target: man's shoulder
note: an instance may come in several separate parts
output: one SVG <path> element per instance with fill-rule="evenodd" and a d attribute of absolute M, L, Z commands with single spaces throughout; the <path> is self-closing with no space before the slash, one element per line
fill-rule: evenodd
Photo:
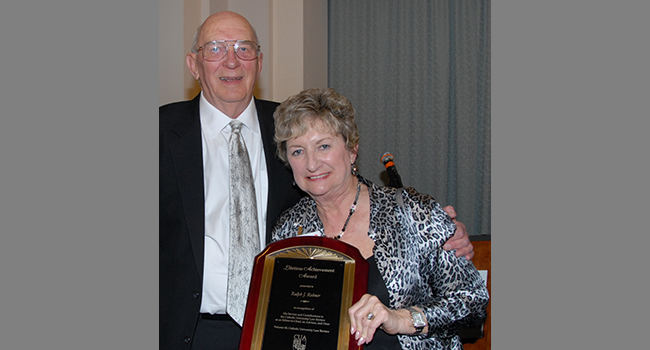
<path fill-rule="evenodd" d="M 267 100 L 255 98 L 256 105 L 257 104 L 272 106 L 277 107 L 280 103 L 278 102 Z"/>
<path fill-rule="evenodd" d="M 183 101 L 174 102 L 163 105 L 159 107 L 159 116 L 167 115 L 171 115 L 179 113 L 185 113 L 195 107 L 198 107 L 198 101 L 195 97 L 195 99 Z"/>
<path fill-rule="evenodd" d="M 270 114 L 272 115 L 275 110 L 280 104 L 280 103 L 272 101 L 267 100 L 263 100 L 255 98 L 255 103 L 258 114 Z"/>
<path fill-rule="evenodd" d="M 159 107 L 159 123 L 161 129 L 165 129 L 174 125 L 178 122 L 184 120 L 188 122 L 192 120 L 194 116 L 198 117 L 199 105 L 199 101 L 198 96 L 191 100 L 168 103 Z"/>

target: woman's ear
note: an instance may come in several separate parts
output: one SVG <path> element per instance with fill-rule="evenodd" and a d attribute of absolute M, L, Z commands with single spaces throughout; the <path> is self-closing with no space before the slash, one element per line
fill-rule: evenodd
<path fill-rule="evenodd" d="M 353 149 L 348 151 L 350 155 L 351 164 L 354 164 L 358 155 L 358 149 L 359 145 L 358 144 L 354 146 Z"/>

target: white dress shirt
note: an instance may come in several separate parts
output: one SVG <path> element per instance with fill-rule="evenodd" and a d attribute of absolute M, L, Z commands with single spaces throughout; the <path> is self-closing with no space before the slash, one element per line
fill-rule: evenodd
<path fill-rule="evenodd" d="M 201 123 L 204 177 L 205 219 L 205 239 L 203 285 L 200 313 L 222 314 L 226 313 L 227 278 L 229 243 L 229 176 L 228 141 L 231 130 L 229 124 L 232 119 L 211 105 L 201 93 L 200 102 L 200 119 Z M 261 250 L 266 244 L 266 212 L 268 192 L 268 176 L 261 134 L 253 98 L 249 105 L 237 119 L 243 123 L 242 132 L 250 158 L 255 185 Z"/>

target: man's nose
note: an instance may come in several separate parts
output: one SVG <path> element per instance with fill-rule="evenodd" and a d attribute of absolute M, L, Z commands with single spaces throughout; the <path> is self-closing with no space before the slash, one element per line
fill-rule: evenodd
<path fill-rule="evenodd" d="M 228 46 L 228 48 L 223 63 L 226 67 L 231 68 L 236 68 L 240 63 L 240 62 L 237 56 L 236 58 L 235 48 L 232 46 Z"/>

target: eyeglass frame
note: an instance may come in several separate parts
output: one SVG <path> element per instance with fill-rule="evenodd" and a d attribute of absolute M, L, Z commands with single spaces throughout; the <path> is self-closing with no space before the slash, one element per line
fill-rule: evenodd
<path fill-rule="evenodd" d="M 204 51 L 201 55 L 204 60 L 211 62 L 216 62 L 224 59 L 228 53 L 228 50 L 230 46 L 234 47 L 236 57 L 242 60 L 248 61 L 252 61 L 258 58 L 261 52 L 260 47 L 262 46 L 251 40 L 214 40 L 205 43 L 194 51 L 197 53 L 200 51 Z M 226 51 L 224 55 L 221 59 L 215 60 L 209 60 L 205 58 L 204 53 L 205 51 L 203 50 L 205 46 L 212 43 L 222 43 L 226 45 Z M 249 59 L 241 58 L 238 54 L 237 46 L 240 42 L 249 42 L 255 44 L 257 47 L 257 55 L 253 58 Z M 234 42 L 234 44 L 227 44 L 229 42 Z"/>

